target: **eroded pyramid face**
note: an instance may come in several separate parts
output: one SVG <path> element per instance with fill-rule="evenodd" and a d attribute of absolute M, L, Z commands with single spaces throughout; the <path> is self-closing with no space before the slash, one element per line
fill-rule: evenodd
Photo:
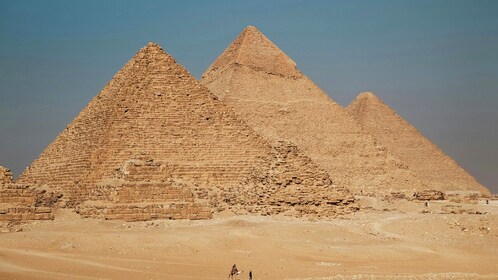
<path fill-rule="evenodd" d="M 480 184 L 468 173 L 434 144 L 387 105 L 374 94 L 369 92 L 366 92 L 359 95 L 346 109 L 355 117 L 365 130 L 372 134 L 379 142 L 397 155 L 406 163 L 429 188 L 446 192 L 458 191 L 477 192 L 486 195 L 490 194 L 489 190 Z"/>
<path fill-rule="evenodd" d="M 277 197 L 284 197 L 278 202 L 283 212 L 293 207 L 288 200 L 302 193 L 301 188 L 316 187 L 317 192 L 333 198 L 335 204 L 351 200 L 346 189 L 334 187 L 326 172 L 320 169 L 298 151 L 289 155 L 287 144 L 270 145 L 207 89 L 203 86 L 157 44 L 150 43 L 136 54 L 25 172 L 20 177 L 20 182 L 45 184 L 63 193 L 70 206 L 81 204 L 78 211 L 83 215 L 130 220 L 157 218 L 209 218 L 212 212 L 234 207 L 240 210 L 260 212 L 267 211 L 266 206 Z M 250 196 L 257 207 L 251 210 L 244 196 Z M 316 204 L 318 200 L 313 201 L 313 192 L 308 192 L 309 200 Z M 287 195 L 278 195 L 285 188 Z M 256 188 L 262 193 L 254 193 Z"/>
<path fill-rule="evenodd" d="M 201 82 L 221 99 L 232 107 L 245 121 L 268 141 L 273 142 L 285 139 L 295 144 L 315 162 L 330 173 L 335 183 L 349 188 L 358 193 L 385 193 L 403 191 L 409 192 L 424 189 L 424 185 L 405 164 L 361 128 L 352 116 L 332 100 L 311 81 L 297 69 L 295 63 L 258 30 L 248 26 L 204 73 Z"/>

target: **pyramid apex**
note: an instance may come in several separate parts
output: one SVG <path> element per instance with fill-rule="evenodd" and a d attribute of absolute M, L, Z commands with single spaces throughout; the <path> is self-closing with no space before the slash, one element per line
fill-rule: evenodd
<path fill-rule="evenodd" d="M 380 99 L 372 92 L 364 92 L 360 93 L 357 97 L 357 98 L 361 98 L 376 99 Z"/>
<path fill-rule="evenodd" d="M 145 46 L 140 49 L 133 58 L 132 60 L 136 61 L 141 59 L 164 60 L 168 63 L 176 64 L 176 61 L 171 55 L 164 51 L 164 49 L 158 44 L 154 42 L 148 42 Z"/>
<path fill-rule="evenodd" d="M 372 92 L 362 92 L 357 96 L 353 102 L 354 103 L 360 102 L 377 103 L 383 103 L 383 101 L 376 95 Z"/>
<path fill-rule="evenodd" d="M 302 75 L 296 66 L 296 63 L 291 59 L 261 32 L 255 26 L 248 25 L 229 46 L 206 71 L 203 76 L 208 75 L 211 71 L 233 65 L 243 65 L 257 71 L 262 71 L 271 74 L 287 77 L 298 77 Z"/>
<path fill-rule="evenodd" d="M 162 47 L 158 44 L 154 42 L 149 42 L 139 51 L 150 51 L 155 50 L 155 51 L 159 50 L 163 51 Z"/>
<path fill-rule="evenodd" d="M 261 33 L 261 31 L 254 26 L 253 25 L 249 25 L 242 31 L 245 32 L 249 31 L 253 32 L 256 31 L 256 32 Z"/>
<path fill-rule="evenodd" d="M 377 107 L 381 106 L 387 108 L 392 111 L 383 101 L 372 92 L 361 92 L 346 108 L 347 110 L 351 112 L 355 115 L 357 115 L 361 113 L 364 113 L 366 108 Z"/>

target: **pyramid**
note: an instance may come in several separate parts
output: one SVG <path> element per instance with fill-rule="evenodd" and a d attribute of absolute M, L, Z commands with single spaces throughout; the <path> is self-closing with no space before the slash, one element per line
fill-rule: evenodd
<path fill-rule="evenodd" d="M 158 218 L 181 219 L 199 219 L 210 218 L 214 209 L 224 209 L 241 206 L 244 202 L 218 203 L 218 197 L 238 191 L 242 183 L 250 180 L 255 167 L 264 165 L 275 149 L 236 116 L 236 114 L 203 86 L 157 44 L 149 43 L 130 60 L 72 122 L 21 175 L 18 181 L 23 183 L 46 184 L 53 189 L 64 194 L 67 205 L 75 207 L 80 214 L 86 217 L 96 216 L 110 219 L 143 220 Z M 311 176 L 324 173 L 317 167 L 311 168 L 302 161 L 303 175 Z M 330 182 L 326 186 L 318 184 L 317 188 L 334 191 L 338 189 Z M 266 189 L 282 186 L 273 181 L 263 187 Z M 341 189 L 345 205 L 349 200 L 346 189 Z M 319 179 L 310 179 L 309 186 L 315 186 Z M 298 178 L 297 173 L 290 176 Z"/>
<path fill-rule="evenodd" d="M 249 25 L 204 73 L 201 82 L 222 100 L 232 107 L 237 114 L 267 140 L 273 143 L 283 139 L 291 142 L 297 146 L 317 164 L 331 174 L 332 178 L 337 185 L 346 187 L 357 193 L 382 194 L 401 191 L 410 192 L 425 189 L 424 185 L 407 167 L 404 163 L 390 153 L 385 147 L 378 144 L 374 138 L 363 130 L 356 121 L 347 111 L 332 100 L 309 79 L 298 70 L 294 62 L 255 27 Z"/>
<path fill-rule="evenodd" d="M 374 94 L 369 92 L 359 94 L 356 98 L 346 109 L 354 115 L 365 130 L 374 135 L 377 140 L 404 161 L 430 189 L 446 192 L 456 191 L 473 192 L 478 192 L 483 195 L 490 195 L 490 192 L 473 177 L 461 167 L 457 163 L 417 130 Z"/>

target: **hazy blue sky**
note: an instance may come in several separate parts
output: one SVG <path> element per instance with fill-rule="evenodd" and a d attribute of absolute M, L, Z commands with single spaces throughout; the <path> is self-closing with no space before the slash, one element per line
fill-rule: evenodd
<path fill-rule="evenodd" d="M 37 156 L 140 48 L 150 41 L 158 42 L 197 78 L 246 25 L 255 25 L 294 60 L 301 70 L 344 107 L 361 91 L 373 91 L 495 193 L 498 193 L 498 1 L 400 1 L 253 1 L 5 1 L 0 1 L 0 164 L 12 168 L 17 175 Z"/>

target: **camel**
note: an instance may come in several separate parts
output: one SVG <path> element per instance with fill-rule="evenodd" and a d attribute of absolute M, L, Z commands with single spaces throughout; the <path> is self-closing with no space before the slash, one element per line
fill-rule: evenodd
<path fill-rule="evenodd" d="M 234 278 L 234 276 L 239 276 L 243 271 L 241 270 L 239 271 L 236 266 L 236 265 L 235 263 L 232 267 L 231 271 L 229 275 L 228 279 L 232 279 L 233 280 Z"/>

